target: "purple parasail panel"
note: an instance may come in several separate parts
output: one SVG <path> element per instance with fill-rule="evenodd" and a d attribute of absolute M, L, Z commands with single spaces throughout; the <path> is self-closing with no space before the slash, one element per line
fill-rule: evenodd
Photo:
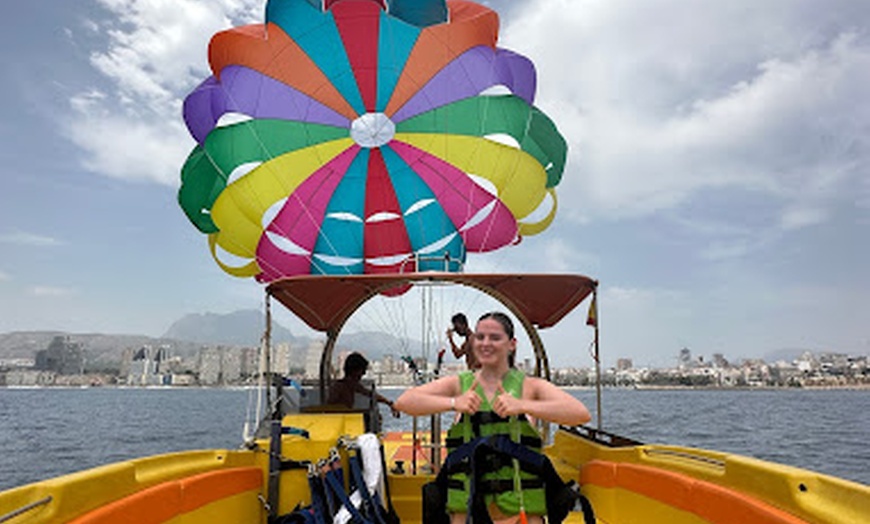
<path fill-rule="evenodd" d="M 504 49 L 494 49 L 484 46 L 478 46 L 470 49 L 456 58 L 440 71 L 392 116 L 392 121 L 397 123 L 437 107 L 441 107 L 453 102 L 475 96 L 488 88 L 499 85 L 503 85 L 531 105 L 534 100 L 536 85 L 536 74 L 533 63 L 526 57 Z"/>
<path fill-rule="evenodd" d="M 300 121 L 349 128 L 351 123 L 347 118 L 307 95 L 289 86 L 251 69 L 240 66 L 228 66 L 222 70 L 220 80 L 212 76 L 199 85 L 184 101 L 184 119 L 191 134 L 201 145 L 209 133 L 216 125 L 222 115 L 232 112 L 244 114 L 254 118 L 267 118 Z"/>

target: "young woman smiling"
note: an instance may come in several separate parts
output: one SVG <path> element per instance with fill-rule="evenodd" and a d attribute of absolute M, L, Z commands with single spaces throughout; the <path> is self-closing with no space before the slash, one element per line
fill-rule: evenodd
<path fill-rule="evenodd" d="M 582 402 L 543 379 L 526 376 L 512 366 L 517 344 L 511 319 L 501 311 L 482 315 L 474 329 L 473 352 L 481 367 L 477 370 L 446 377 L 406 391 L 395 401 L 395 408 L 410 415 L 421 416 L 450 411 L 461 413 L 461 418 L 448 433 L 448 449 L 455 448 L 450 441 L 466 443 L 479 436 L 506 435 L 539 452 L 541 445 L 540 438 L 532 425 L 534 418 L 572 427 L 588 422 L 592 416 Z M 528 522 L 543 522 L 542 516 L 547 512 L 541 487 L 488 493 L 484 499 L 494 523 L 506 524 L 518 522 L 522 513 L 528 514 Z M 470 488 L 468 476 L 462 473 L 450 476 L 452 488 L 448 491 L 447 508 L 453 524 L 465 522 Z M 493 462 L 497 465 L 483 475 L 491 485 L 517 480 L 515 485 L 536 486 L 536 480 L 509 463 Z"/>

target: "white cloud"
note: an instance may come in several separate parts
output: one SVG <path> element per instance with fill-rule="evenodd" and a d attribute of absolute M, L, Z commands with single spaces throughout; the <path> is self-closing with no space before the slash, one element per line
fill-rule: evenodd
<path fill-rule="evenodd" d="M 783 214 L 781 220 L 782 229 L 789 230 L 810 226 L 822 223 L 827 219 L 828 215 L 826 211 L 822 209 L 803 208 L 787 209 Z"/>
<path fill-rule="evenodd" d="M 86 20 L 83 25 L 85 31 L 106 34 L 107 48 L 91 54 L 91 63 L 112 88 L 104 91 L 91 90 L 74 96 L 70 101 L 74 117 L 65 122 L 65 132 L 86 154 L 84 167 L 100 174 L 117 178 L 154 181 L 170 185 L 178 184 L 180 169 L 186 155 L 194 145 L 181 120 L 181 102 L 185 93 L 208 76 L 207 45 L 213 33 L 234 25 L 262 19 L 262 2 L 250 0 L 147 2 L 135 0 L 99 0 L 115 18 L 103 20 Z"/>
<path fill-rule="evenodd" d="M 59 297 L 72 295 L 76 293 L 76 290 L 72 288 L 59 287 L 53 286 L 35 286 L 30 289 L 30 294 L 39 297 Z"/>
<path fill-rule="evenodd" d="M 582 244 L 578 245 L 553 235 L 543 234 L 544 238 L 536 237 L 524 238 L 519 244 L 504 247 L 491 253 L 469 253 L 464 270 L 470 273 L 493 273 L 516 272 L 545 273 L 592 273 L 598 271 L 601 265 L 599 257 L 582 249 Z"/>
<path fill-rule="evenodd" d="M 824 210 L 837 204 L 852 183 L 865 174 L 870 157 L 870 101 L 864 92 L 870 83 L 870 35 L 854 31 L 870 19 L 870 11 L 859 2 L 838 2 L 839 11 L 817 2 L 733 2 L 713 4 L 666 0 L 648 2 L 555 0 L 528 3 L 525 13 L 504 29 L 505 45 L 531 55 L 539 71 L 539 103 L 555 120 L 572 145 L 568 169 L 560 187 L 562 198 L 580 204 L 560 210 L 575 220 L 592 217 L 639 217 L 682 206 L 700 191 L 734 188 L 766 195 L 769 207 L 782 208 L 783 220 L 769 217 L 771 227 L 795 228 L 813 224 L 829 216 Z M 792 220 L 796 216 L 815 217 L 811 220 Z"/>
<path fill-rule="evenodd" d="M 1 270 L 0 271 L 0 281 L 7 281 L 11 280 L 11 276 L 7 273 Z"/>
<path fill-rule="evenodd" d="M 701 250 L 700 254 L 701 258 L 712 261 L 716 261 L 733 258 L 738 258 L 749 252 L 752 243 L 744 239 L 739 240 L 721 241 L 715 241 Z"/>
<path fill-rule="evenodd" d="M 20 231 L 15 231 L 0 235 L 0 243 L 14 244 L 16 245 L 38 247 L 49 247 L 63 245 L 63 242 L 54 238 L 46 236 Z"/>
<path fill-rule="evenodd" d="M 183 0 L 171 2 L 146 2 L 135 0 L 101 0 L 102 4 L 118 17 L 116 23 L 101 25 L 110 38 L 107 51 L 94 53 L 91 58 L 93 65 L 107 77 L 115 82 L 121 93 L 133 102 L 145 102 L 162 111 L 176 107 L 178 93 L 202 81 L 207 72 L 206 59 L 207 43 L 214 32 L 230 27 L 234 21 L 250 22 L 257 8 L 262 8 L 262 2 L 253 0 L 241 1 L 226 0 L 222 1 Z M 257 13 L 257 18 L 262 19 L 261 13 Z"/>
<path fill-rule="evenodd" d="M 68 137 L 88 154 L 83 163 L 87 169 L 109 177 L 136 180 L 148 180 L 171 185 L 177 185 L 181 167 L 193 144 L 181 122 L 168 121 L 160 123 L 131 119 L 125 115 L 113 114 L 96 110 L 92 113 L 81 113 L 78 119 L 68 123 Z M 85 105 L 78 101 L 74 101 L 78 107 Z"/>
<path fill-rule="evenodd" d="M 596 270 L 600 267 L 600 261 L 598 257 L 560 239 L 552 238 L 542 241 L 543 246 L 536 246 L 536 249 L 524 253 L 531 258 L 530 270 L 548 273 L 572 273 Z"/>

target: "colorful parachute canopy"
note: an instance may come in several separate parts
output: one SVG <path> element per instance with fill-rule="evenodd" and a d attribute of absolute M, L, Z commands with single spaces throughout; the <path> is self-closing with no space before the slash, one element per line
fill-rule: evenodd
<path fill-rule="evenodd" d="M 537 234 L 548 226 L 556 212 L 555 186 L 561 181 L 567 146 L 551 120 L 533 105 L 536 73 L 529 59 L 497 47 L 498 17 L 492 9 L 464 0 L 326 0 L 322 8 L 320 0 L 269 0 L 265 22 L 216 33 L 208 49 L 212 75 L 185 98 L 184 119 L 197 144 L 183 166 L 178 201 L 192 223 L 206 235 L 216 261 L 228 273 L 267 282 L 294 274 L 338 274 L 460 269 L 468 252 L 486 252 L 514 243 L 523 235 Z M 219 250 L 243 260 L 230 265 Z"/>

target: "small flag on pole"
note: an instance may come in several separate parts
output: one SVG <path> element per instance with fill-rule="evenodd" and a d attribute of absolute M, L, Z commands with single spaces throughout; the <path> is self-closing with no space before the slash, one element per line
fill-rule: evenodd
<path fill-rule="evenodd" d="M 597 297 L 593 297 L 589 307 L 586 323 L 586 325 L 590 326 L 597 327 Z"/>

